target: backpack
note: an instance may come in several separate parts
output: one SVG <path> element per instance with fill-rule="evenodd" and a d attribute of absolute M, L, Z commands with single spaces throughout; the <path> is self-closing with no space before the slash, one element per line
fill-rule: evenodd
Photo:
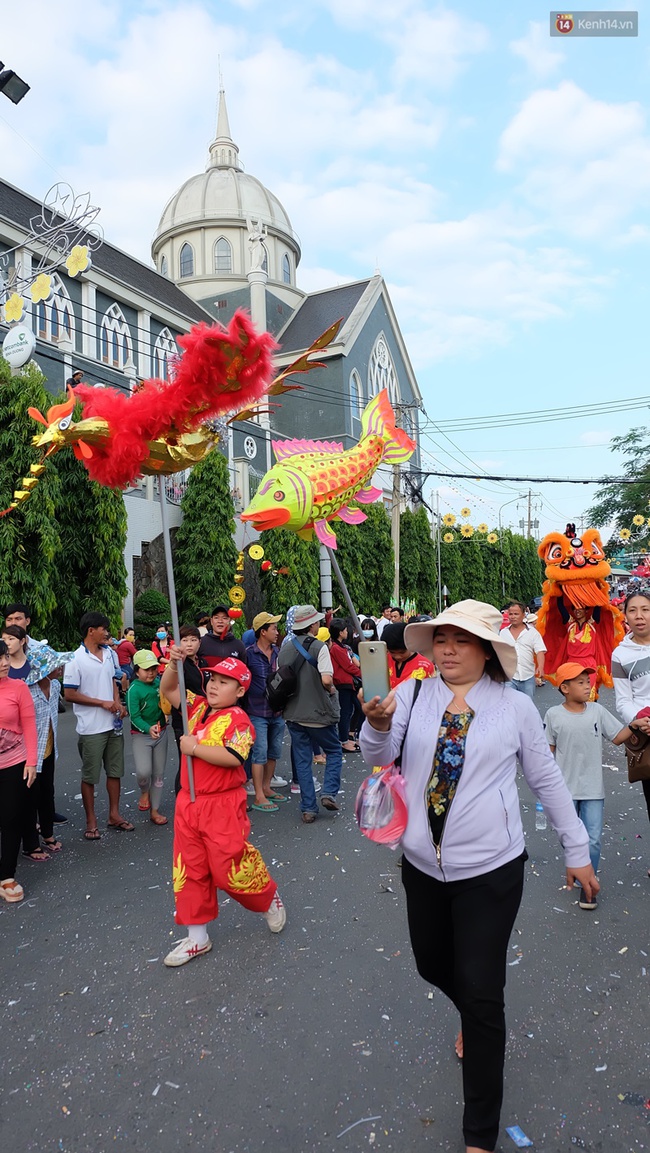
<path fill-rule="evenodd" d="M 318 668 L 317 662 L 296 638 L 292 637 L 291 642 L 299 654 L 299 659 L 293 664 L 288 664 L 277 667 L 275 671 L 269 674 L 266 684 L 265 694 L 270 707 L 276 712 L 280 712 L 285 709 L 291 697 L 296 693 L 298 686 L 298 673 L 306 659 L 314 668 Z"/>

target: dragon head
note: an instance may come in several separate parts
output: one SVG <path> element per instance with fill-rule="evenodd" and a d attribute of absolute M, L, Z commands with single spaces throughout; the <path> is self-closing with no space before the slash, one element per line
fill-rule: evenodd
<path fill-rule="evenodd" d="M 78 457 L 86 456 L 78 437 L 77 426 L 73 423 L 72 416 L 76 402 L 76 398 L 72 388 L 68 386 L 68 401 L 52 406 L 48 410 L 46 416 L 42 415 L 40 411 L 32 407 L 28 408 L 28 414 L 35 420 L 45 426 L 45 432 L 34 437 L 32 441 L 34 446 L 44 451 L 44 459 L 68 445 L 72 447 Z"/>
<path fill-rule="evenodd" d="M 610 565 L 606 559 L 599 532 L 595 529 L 588 529 L 580 537 L 575 535 L 570 538 L 565 534 L 555 532 L 546 535 L 539 544 L 538 553 L 546 566 L 545 572 L 547 579 L 556 581 L 562 584 L 573 581 L 604 580 L 611 573 Z"/>

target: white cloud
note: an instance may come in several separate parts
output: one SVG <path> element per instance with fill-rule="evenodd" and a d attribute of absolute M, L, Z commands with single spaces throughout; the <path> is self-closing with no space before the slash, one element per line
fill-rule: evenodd
<path fill-rule="evenodd" d="M 346 27 L 369 32 L 383 41 L 393 49 L 395 56 L 391 71 L 392 78 L 398 85 L 416 82 L 435 89 L 447 89 L 468 66 L 471 58 L 487 50 L 490 42 L 489 34 L 485 26 L 439 4 L 433 11 L 419 0 L 403 0 L 397 11 L 393 0 L 322 0 L 325 6 L 339 23 Z"/>
<path fill-rule="evenodd" d="M 579 435 L 578 439 L 580 443 L 589 446 L 601 446 L 609 443 L 612 438 L 615 434 L 608 430 L 591 430 L 583 432 Z"/>
<path fill-rule="evenodd" d="M 501 136 L 497 166 L 502 172 L 520 175 L 519 192 L 530 205 L 558 230 L 580 237 L 596 237 L 606 242 L 615 239 L 626 217 L 650 204 L 650 138 L 646 132 L 642 108 L 637 102 L 615 103 L 594 99 L 572 81 L 564 81 L 554 89 L 540 89 L 527 98 Z"/>
<path fill-rule="evenodd" d="M 565 54 L 552 48 L 550 42 L 548 26 L 536 21 L 531 21 L 526 35 L 520 39 L 512 41 L 509 46 L 510 50 L 517 56 L 524 60 L 530 73 L 537 79 L 543 79 L 554 73 L 565 60 Z"/>

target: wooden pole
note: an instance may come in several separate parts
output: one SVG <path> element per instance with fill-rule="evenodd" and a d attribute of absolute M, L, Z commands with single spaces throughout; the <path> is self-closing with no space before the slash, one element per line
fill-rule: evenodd
<path fill-rule="evenodd" d="M 176 644 L 180 644 L 180 630 L 176 596 L 170 533 L 164 482 L 164 476 L 159 476 L 159 490 L 161 506 L 161 517 L 167 576 L 167 580 L 174 638 Z M 183 732 L 186 736 L 189 732 L 187 701 L 184 676 L 183 662 L 179 661 L 177 666 L 180 697 L 180 708 L 183 724 Z M 191 803 L 195 801 L 195 795 L 192 758 L 186 754 L 186 759 Z"/>

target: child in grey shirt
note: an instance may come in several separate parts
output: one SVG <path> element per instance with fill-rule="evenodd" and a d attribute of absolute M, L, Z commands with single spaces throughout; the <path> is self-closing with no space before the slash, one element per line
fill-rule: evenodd
<path fill-rule="evenodd" d="M 602 761 L 602 741 L 603 735 L 615 745 L 623 743 L 631 734 L 631 730 L 600 704 L 589 700 L 591 689 L 589 674 L 595 671 L 576 662 L 566 662 L 557 669 L 557 683 L 565 701 L 560 705 L 551 707 L 547 712 L 544 721 L 547 738 L 573 799 L 576 810 L 588 832 L 590 857 L 594 872 L 598 871 L 600 855 L 604 807 L 604 787 Z M 592 910 L 597 907 L 595 896 L 590 899 L 581 891 L 580 908 Z"/>

